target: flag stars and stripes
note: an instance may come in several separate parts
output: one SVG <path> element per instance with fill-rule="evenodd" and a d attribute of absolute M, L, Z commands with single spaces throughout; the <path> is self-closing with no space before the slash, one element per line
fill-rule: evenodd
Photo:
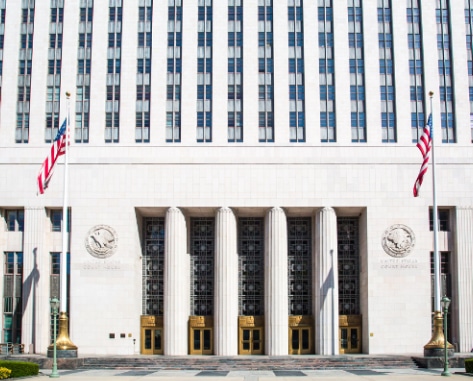
<path fill-rule="evenodd" d="M 419 193 L 420 186 L 422 185 L 424 175 L 427 171 L 429 162 L 432 143 L 432 130 L 433 126 L 432 119 L 432 113 L 429 116 L 427 125 L 424 127 L 423 132 L 416 146 L 418 147 L 423 157 L 423 161 L 418 175 L 413 188 L 413 193 L 414 197 L 418 197 Z"/>

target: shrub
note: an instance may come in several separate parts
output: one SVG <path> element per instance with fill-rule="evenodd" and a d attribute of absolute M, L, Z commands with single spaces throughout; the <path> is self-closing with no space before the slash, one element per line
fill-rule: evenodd
<path fill-rule="evenodd" d="M 25 377 L 34 375 L 38 375 L 39 371 L 39 365 L 35 363 L 22 361 L 0 360 L 0 367 L 6 368 L 11 370 L 10 378 L 21 377 Z"/>
<path fill-rule="evenodd" d="M 5 379 L 9 378 L 12 372 L 11 370 L 4 367 L 0 367 L 0 379 Z"/>
<path fill-rule="evenodd" d="M 469 358 L 471 359 L 465 359 L 465 369 L 467 373 L 473 373 L 473 358 Z"/>

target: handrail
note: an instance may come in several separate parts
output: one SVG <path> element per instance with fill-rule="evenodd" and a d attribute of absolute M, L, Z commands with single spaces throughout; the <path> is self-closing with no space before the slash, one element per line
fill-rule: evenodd
<path fill-rule="evenodd" d="M 0 343 L 0 355 L 21 354 L 25 353 L 24 352 L 24 344 L 15 344 L 11 342 L 8 342 L 4 343 Z"/>

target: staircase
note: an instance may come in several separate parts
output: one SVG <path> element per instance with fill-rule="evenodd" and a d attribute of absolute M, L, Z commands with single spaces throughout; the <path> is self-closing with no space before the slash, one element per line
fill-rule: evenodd
<path fill-rule="evenodd" d="M 83 357 L 83 364 L 78 367 L 82 369 L 109 369 L 162 370 L 202 370 L 225 371 L 248 370 L 315 370 L 338 369 L 393 369 L 406 368 L 413 369 L 418 367 L 411 357 L 405 356 L 372 356 L 364 355 L 314 356 L 283 356 L 279 357 L 257 356 L 220 357 L 212 356 L 146 356 L 130 357 L 126 356 L 106 357 Z"/>

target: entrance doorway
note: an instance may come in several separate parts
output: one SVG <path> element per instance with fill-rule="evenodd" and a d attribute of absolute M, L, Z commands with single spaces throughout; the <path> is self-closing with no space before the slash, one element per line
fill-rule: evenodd
<path fill-rule="evenodd" d="M 192 355 L 209 355 L 213 354 L 213 318 L 210 316 L 190 316 L 189 321 L 189 353 Z"/>
<path fill-rule="evenodd" d="M 289 318 L 289 344 L 288 353 L 297 355 L 313 353 L 313 316 L 295 316 L 291 315 Z"/>
<path fill-rule="evenodd" d="M 339 350 L 340 354 L 353 353 L 361 353 L 361 315 L 341 315 L 339 318 Z"/>
<path fill-rule="evenodd" d="M 244 355 L 256 355 L 264 353 L 264 318 L 261 316 L 239 316 L 239 354 Z"/>
<path fill-rule="evenodd" d="M 159 316 L 141 316 L 141 343 L 140 354 L 163 354 L 163 318 Z"/>

